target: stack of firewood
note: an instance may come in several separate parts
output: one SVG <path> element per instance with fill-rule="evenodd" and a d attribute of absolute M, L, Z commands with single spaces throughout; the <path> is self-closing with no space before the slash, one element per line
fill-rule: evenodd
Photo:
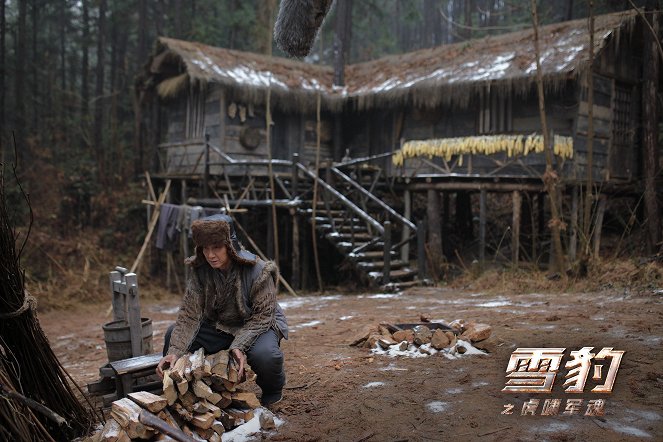
<path fill-rule="evenodd" d="M 463 320 L 456 320 L 448 324 L 436 323 L 424 323 L 413 325 L 409 328 L 383 323 L 376 326 L 367 326 L 349 345 L 368 349 L 379 348 L 384 350 L 397 349 L 401 351 L 412 350 L 414 346 L 421 353 L 430 354 L 432 350 L 463 354 L 468 349 L 464 343 L 470 343 L 479 349 L 491 351 L 492 343 L 489 339 L 492 331 L 490 325 L 481 323 L 471 322 L 467 323 Z"/>
<path fill-rule="evenodd" d="M 112 402 L 111 417 L 102 430 L 98 441 L 126 441 L 135 439 L 168 440 L 168 436 L 173 436 L 172 431 L 186 434 L 191 440 L 220 441 L 223 433 L 251 420 L 254 416 L 254 411 L 260 404 L 255 394 L 237 387 L 247 379 L 239 379 L 235 362 L 225 350 L 206 357 L 202 348 L 194 353 L 187 354 L 179 358 L 173 366 L 164 371 L 162 396 L 144 392 L 130 393 L 128 397 Z M 248 380 L 254 379 L 255 375 L 248 368 Z"/>

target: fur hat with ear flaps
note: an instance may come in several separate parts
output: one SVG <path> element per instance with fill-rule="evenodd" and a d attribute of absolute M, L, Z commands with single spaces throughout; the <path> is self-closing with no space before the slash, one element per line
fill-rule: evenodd
<path fill-rule="evenodd" d="M 202 250 L 205 246 L 218 245 L 226 245 L 229 257 L 236 263 L 244 265 L 252 265 L 256 263 L 257 258 L 254 254 L 242 249 L 236 234 L 233 221 L 230 216 L 223 214 L 217 214 L 194 221 L 191 226 L 193 241 L 195 245 L 195 256 L 187 259 L 187 263 L 197 267 L 207 262 Z"/>

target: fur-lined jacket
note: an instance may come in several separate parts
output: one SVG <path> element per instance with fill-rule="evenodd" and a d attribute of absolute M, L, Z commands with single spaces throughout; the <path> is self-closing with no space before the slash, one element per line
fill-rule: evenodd
<path fill-rule="evenodd" d="M 216 325 L 216 329 L 235 336 L 229 349 L 237 348 L 246 353 L 259 336 L 271 328 L 287 340 L 288 332 L 286 318 L 276 300 L 276 283 L 278 276 L 278 271 L 274 262 L 257 259 L 255 265 L 243 265 L 235 263 L 225 272 L 213 268 L 206 264 L 192 268 L 183 300 L 171 338 L 168 354 L 180 356 L 187 352 L 203 321 Z"/>

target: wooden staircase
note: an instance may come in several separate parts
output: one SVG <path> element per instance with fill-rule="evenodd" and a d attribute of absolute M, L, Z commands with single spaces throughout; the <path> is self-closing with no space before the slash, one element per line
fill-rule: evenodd
<path fill-rule="evenodd" d="M 411 238 L 416 238 L 416 227 L 388 206 L 378 197 L 338 169 L 330 168 L 334 180 L 333 185 L 315 176 L 314 172 L 301 165 L 300 169 L 311 182 L 317 178 L 320 191 L 315 213 L 315 227 L 356 269 L 371 286 L 382 286 L 386 289 L 397 289 L 419 284 L 417 266 L 413 265 L 408 254 L 407 259 L 402 259 L 402 241 L 393 241 L 394 237 L 400 240 L 403 228 L 409 229 L 412 233 Z M 311 197 L 303 211 L 309 216 L 313 225 L 313 202 Z M 376 188 L 376 181 L 372 180 L 371 187 Z"/>

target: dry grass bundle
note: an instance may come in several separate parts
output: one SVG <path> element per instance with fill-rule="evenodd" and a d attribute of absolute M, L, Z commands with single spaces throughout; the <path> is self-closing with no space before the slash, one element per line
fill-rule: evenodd
<path fill-rule="evenodd" d="M 0 353 L 2 380 L 3 406 L 0 410 L 0 431 L 11 435 L 3 440 L 69 440 L 88 432 L 94 421 L 94 414 L 78 401 L 69 383 L 71 379 L 54 354 L 36 317 L 34 299 L 24 290 L 24 274 L 21 269 L 20 258 L 29 234 L 29 228 L 17 251 L 17 233 L 12 226 L 11 218 L 6 202 L 4 168 L 0 173 L 0 267 L 3 277 L 0 283 Z M 25 413 L 14 413 L 26 404 L 33 410 L 32 415 Z M 25 432 L 24 425 L 33 425 L 32 430 Z M 35 436 L 35 431 L 47 433 L 43 437 Z M 22 415 L 22 424 L 17 419 L 16 414 Z"/>

